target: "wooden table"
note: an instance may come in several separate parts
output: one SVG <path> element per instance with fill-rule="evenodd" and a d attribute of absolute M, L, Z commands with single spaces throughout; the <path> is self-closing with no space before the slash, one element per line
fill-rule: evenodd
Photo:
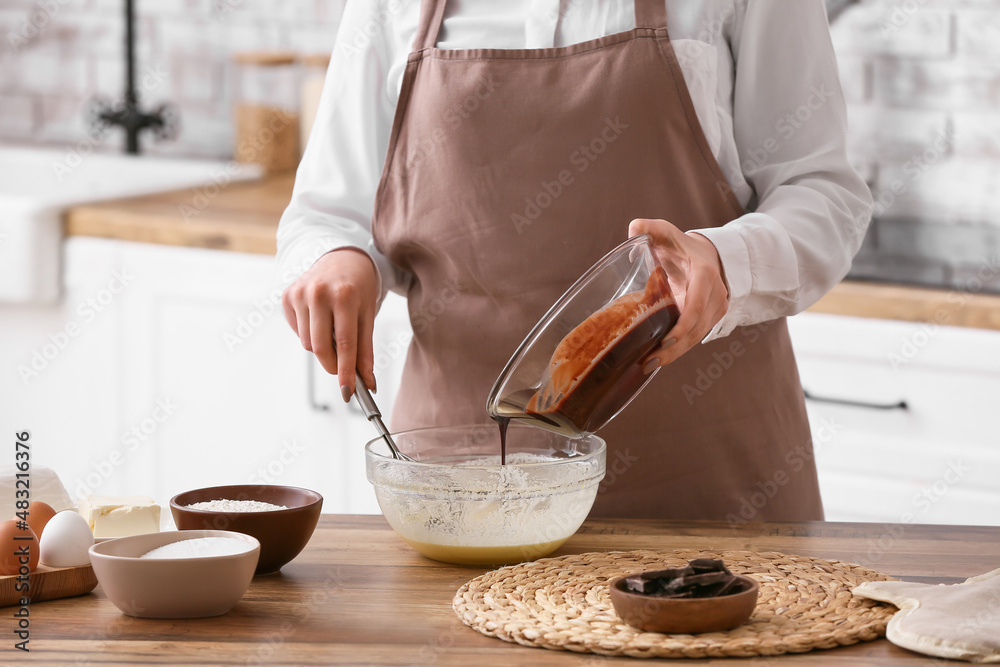
<path fill-rule="evenodd" d="M 242 600 L 228 615 L 209 619 L 175 620 L 137 619 L 122 615 L 100 590 L 75 598 L 45 602 L 30 607 L 30 653 L 13 650 L 13 618 L 2 613 L 2 664 L 93 665 L 172 664 L 199 665 L 364 665 L 477 666 L 648 664 L 663 662 L 615 659 L 519 646 L 481 635 L 463 625 L 450 607 L 454 591 L 485 568 L 449 566 L 422 558 L 398 539 L 381 516 L 324 515 L 308 547 L 278 574 L 257 577 Z M 907 580 L 952 583 L 1000 567 L 1000 527 L 957 527 L 836 523 L 794 523 L 750 524 L 734 529 L 723 523 L 650 521 L 593 521 L 589 521 L 557 554 L 612 550 L 692 548 L 774 551 L 854 562 Z M 833 666 L 898 665 L 929 667 L 934 660 L 899 648 L 884 639 L 838 649 L 752 660 L 746 663 L 755 667 L 808 664 Z M 738 660 L 706 660 L 690 663 L 735 666 Z"/>

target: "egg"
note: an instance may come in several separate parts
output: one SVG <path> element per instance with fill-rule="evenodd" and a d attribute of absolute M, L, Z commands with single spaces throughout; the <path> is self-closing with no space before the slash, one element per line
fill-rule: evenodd
<path fill-rule="evenodd" d="M 0 575 L 18 575 L 22 564 L 22 558 L 27 558 L 28 573 L 34 571 L 39 561 L 39 541 L 30 527 L 18 528 L 18 524 L 23 522 L 12 519 L 0 523 Z"/>
<path fill-rule="evenodd" d="M 55 514 L 46 525 L 43 537 L 40 541 L 40 560 L 43 565 L 54 567 L 69 567 L 90 565 L 89 549 L 94 543 L 94 538 L 87 522 L 80 514 L 73 510 L 65 510 Z"/>
<path fill-rule="evenodd" d="M 41 539 L 43 531 L 47 523 L 56 513 L 52 506 L 42 501 L 33 501 L 28 505 L 27 512 L 27 523 L 38 539 Z"/>

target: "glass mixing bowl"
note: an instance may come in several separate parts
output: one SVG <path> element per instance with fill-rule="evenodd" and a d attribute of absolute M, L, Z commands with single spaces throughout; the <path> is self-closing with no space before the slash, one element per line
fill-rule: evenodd
<path fill-rule="evenodd" d="M 667 283 L 666 275 L 655 259 L 650 235 L 639 235 L 628 240 L 602 258 L 568 289 L 525 338 L 498 378 L 486 402 L 490 417 L 515 419 L 570 436 L 596 432 L 628 405 L 657 372 L 645 373 L 642 364 L 676 322 L 679 313 Z"/>
<path fill-rule="evenodd" d="M 574 534 L 589 513 L 605 473 L 605 442 L 592 434 L 577 439 L 513 423 L 507 435 L 507 465 L 500 465 L 499 429 L 493 424 L 418 429 L 391 434 L 399 450 L 416 461 L 394 460 L 383 438 L 371 440 L 366 447 L 366 470 L 381 509 L 394 531 L 422 555 L 448 563 L 485 565 L 518 563 L 548 555 Z"/>

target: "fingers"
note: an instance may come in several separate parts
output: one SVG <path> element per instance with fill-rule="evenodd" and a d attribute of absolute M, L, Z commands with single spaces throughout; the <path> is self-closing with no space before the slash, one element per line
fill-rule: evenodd
<path fill-rule="evenodd" d="M 723 317 L 727 310 L 727 304 L 714 286 L 706 296 L 696 292 L 688 292 L 688 306 L 682 313 L 676 324 L 668 333 L 666 338 L 660 346 L 649 355 L 646 362 L 648 365 L 652 359 L 656 359 L 661 366 L 671 363 L 700 343 Z M 647 367 L 647 372 L 651 372 L 652 368 Z"/>
<path fill-rule="evenodd" d="M 647 234 L 652 237 L 654 253 L 659 264 L 663 267 L 667 274 L 672 292 L 678 298 L 678 307 L 683 306 L 686 281 L 685 277 L 687 254 L 684 248 L 686 235 L 673 225 L 665 220 L 637 219 L 631 222 L 629 226 L 629 237 L 643 234 Z"/>
<path fill-rule="evenodd" d="M 327 372 L 337 375 L 344 400 L 348 401 L 356 389 L 356 370 L 361 373 L 367 386 L 374 392 L 376 386 L 373 371 L 373 347 L 372 342 L 377 292 L 377 274 L 373 263 L 367 255 L 353 249 L 334 250 L 322 257 L 305 273 L 286 289 L 282 296 L 282 306 L 286 320 L 299 337 L 304 348 L 313 352 Z"/>
<path fill-rule="evenodd" d="M 676 226 L 664 220 L 642 219 L 636 219 L 630 222 L 628 231 L 629 237 L 647 234 L 653 238 L 654 247 L 665 249 L 676 250 L 683 234 Z"/>
<path fill-rule="evenodd" d="M 377 392 L 376 380 L 373 367 L 374 363 L 373 337 L 374 325 L 374 312 L 361 311 L 359 315 L 358 324 L 358 339 L 357 368 L 369 389 L 373 392 Z"/>
<path fill-rule="evenodd" d="M 312 351 L 327 373 L 336 374 L 338 366 L 338 355 L 333 343 L 333 316 L 328 298 L 324 289 L 317 287 L 310 290 L 308 329 L 310 341 L 310 346 L 305 348 Z"/>
<path fill-rule="evenodd" d="M 291 291 L 290 289 L 286 289 L 282 294 L 282 308 L 286 320 L 294 332 L 298 335 L 298 329 L 297 318 L 292 300 Z"/>
<path fill-rule="evenodd" d="M 657 366 L 671 363 L 701 342 L 728 311 L 728 293 L 722 273 L 722 264 L 714 244 L 703 236 L 686 234 L 666 220 L 636 219 L 629 224 L 629 235 L 648 234 L 652 237 L 656 257 L 667 273 L 671 289 L 677 301 L 680 317 L 663 342 L 646 360 L 644 368 L 648 374 Z"/>
<path fill-rule="evenodd" d="M 336 367 L 332 372 L 337 374 L 340 387 L 345 402 L 349 401 L 355 390 L 356 376 L 356 370 L 358 366 L 358 331 L 359 307 L 356 291 L 350 285 L 346 285 L 337 290 L 333 303 L 333 321 L 335 325 L 335 332 L 331 339 L 335 341 L 337 352 Z"/>
<path fill-rule="evenodd" d="M 312 347 L 309 323 L 309 311 L 308 300 L 303 286 L 297 283 L 288 287 L 282 294 L 282 306 L 285 317 L 289 324 L 300 340 L 304 349 L 311 351 Z"/>

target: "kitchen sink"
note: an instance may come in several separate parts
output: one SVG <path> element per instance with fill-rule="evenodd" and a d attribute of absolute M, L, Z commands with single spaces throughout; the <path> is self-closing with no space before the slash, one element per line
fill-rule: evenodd
<path fill-rule="evenodd" d="M 174 190 L 217 181 L 254 178 L 260 175 L 258 168 L 228 162 L 94 153 L 71 147 L 62 150 L 0 145 L 0 303 L 49 303 L 58 299 L 60 291 L 62 228 L 62 215 L 67 208 L 83 203 Z"/>

